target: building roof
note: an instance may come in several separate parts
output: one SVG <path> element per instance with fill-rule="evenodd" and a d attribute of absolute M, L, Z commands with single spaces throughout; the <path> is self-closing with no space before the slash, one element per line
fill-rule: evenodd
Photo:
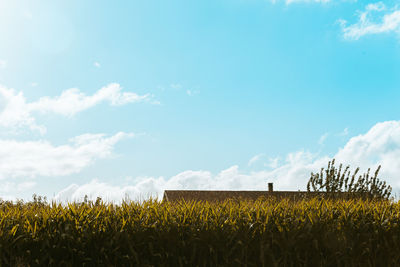
<path fill-rule="evenodd" d="M 164 201 L 175 201 L 182 200 L 189 201 L 193 200 L 200 201 L 223 201 L 229 199 L 237 199 L 256 200 L 263 197 L 268 197 L 268 191 L 213 191 L 191 190 L 165 190 L 163 198 Z"/>
<path fill-rule="evenodd" d="M 287 198 L 293 200 L 300 200 L 305 198 L 320 197 L 337 197 L 345 199 L 358 198 L 364 196 L 362 194 L 341 192 L 339 193 L 314 192 L 298 191 L 228 191 L 194 190 L 165 190 L 164 192 L 163 201 L 177 201 L 181 200 L 190 201 L 224 201 L 230 199 L 239 200 L 237 199 L 250 200 L 256 200 L 260 198 L 264 198 L 273 197 L 279 199 Z"/>

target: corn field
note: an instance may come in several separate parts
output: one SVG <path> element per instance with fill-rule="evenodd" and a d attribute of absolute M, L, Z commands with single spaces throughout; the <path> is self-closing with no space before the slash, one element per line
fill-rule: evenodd
<path fill-rule="evenodd" d="M 253 202 L 249 201 L 227 201 L 223 203 L 181 202 L 170 203 L 151 200 L 140 203 L 136 202 L 127 202 L 120 205 L 108 204 L 101 202 L 71 203 L 67 205 L 39 202 L 18 203 L 0 202 L 0 266 L 400 266 L 400 204 L 384 200 L 338 200 L 316 199 L 297 201 L 266 199 Z"/>

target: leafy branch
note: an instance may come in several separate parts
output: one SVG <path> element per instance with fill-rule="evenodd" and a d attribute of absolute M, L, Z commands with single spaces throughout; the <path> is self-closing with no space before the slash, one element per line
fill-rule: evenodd
<path fill-rule="evenodd" d="M 311 176 L 307 184 L 307 192 L 327 192 L 334 193 L 338 192 L 359 193 L 368 195 L 373 198 L 378 198 L 389 199 L 392 189 L 390 185 L 387 185 L 385 181 L 381 181 L 378 176 L 381 166 L 378 167 L 373 176 L 370 175 L 370 167 L 367 172 L 361 175 L 357 176 L 360 169 L 358 166 L 352 175 L 351 174 L 349 165 L 343 169 L 343 165 L 341 163 L 337 169 L 335 166 L 335 158 L 331 161 L 329 161 L 327 169 L 321 168 L 320 173 L 311 173 Z"/>

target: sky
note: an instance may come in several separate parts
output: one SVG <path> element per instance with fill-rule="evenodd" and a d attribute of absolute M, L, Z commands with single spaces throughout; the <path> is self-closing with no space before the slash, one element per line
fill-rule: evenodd
<path fill-rule="evenodd" d="M 332 159 L 362 171 L 382 165 L 379 177 L 392 185 L 394 194 L 400 194 L 400 34 L 400 1 L 320 0 L 242 0 L 164 1 L 157 0 L 137 1 L 46 1 L 0 0 L 0 198 L 11 200 L 21 199 L 28 200 L 35 194 L 57 201 L 80 201 L 86 194 L 91 200 L 100 197 L 108 201 L 119 202 L 123 199 L 142 199 L 150 197 L 161 197 L 165 189 L 267 190 L 267 182 L 274 182 L 274 190 L 304 190 L 311 172 L 317 172 Z"/>

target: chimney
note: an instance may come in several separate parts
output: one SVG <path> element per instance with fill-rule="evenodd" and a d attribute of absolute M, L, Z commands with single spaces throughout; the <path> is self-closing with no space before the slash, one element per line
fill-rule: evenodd
<path fill-rule="evenodd" d="M 273 192 L 273 183 L 268 183 L 268 190 L 269 192 Z"/>

